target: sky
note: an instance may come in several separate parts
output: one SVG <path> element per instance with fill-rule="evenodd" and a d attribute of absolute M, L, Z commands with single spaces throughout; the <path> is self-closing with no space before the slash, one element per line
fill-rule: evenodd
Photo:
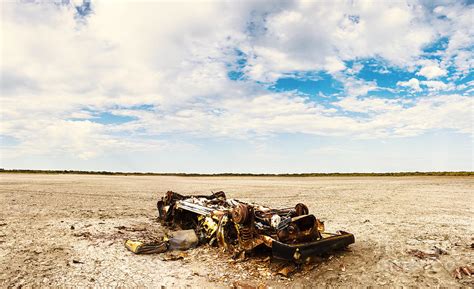
<path fill-rule="evenodd" d="M 444 171 L 474 171 L 474 72 L 474 3 L 469 1 L 184 1 L 72 1 L 1 1 L 0 76 L 0 167 L 8 169 L 62 169 L 153 172 L 245 173 Z"/>

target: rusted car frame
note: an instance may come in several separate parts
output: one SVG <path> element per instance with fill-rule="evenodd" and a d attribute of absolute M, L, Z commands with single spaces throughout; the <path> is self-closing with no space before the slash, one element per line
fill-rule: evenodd
<path fill-rule="evenodd" d="M 271 250 L 273 257 L 302 263 L 308 257 L 343 248 L 355 242 L 353 234 L 342 231 L 335 233 L 327 233 L 324 229 L 324 223 L 308 212 L 307 206 L 301 203 L 292 208 L 274 209 L 256 204 L 243 202 L 233 199 L 227 199 L 224 192 L 219 192 L 208 195 L 186 196 L 170 191 L 158 201 L 157 206 L 160 220 L 167 226 L 178 226 L 183 229 L 194 229 L 202 243 L 216 244 L 235 254 L 247 253 L 259 247 Z"/>

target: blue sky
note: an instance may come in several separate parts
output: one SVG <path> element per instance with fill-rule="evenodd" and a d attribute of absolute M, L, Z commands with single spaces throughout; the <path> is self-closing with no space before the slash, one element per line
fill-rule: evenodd
<path fill-rule="evenodd" d="M 214 2 L 51 1 L 5 2 L 1 4 L 1 85 L 0 166 L 6 168 L 61 169 L 173 172 L 245 172 L 266 173 L 307 172 L 363 172 L 473 170 L 474 66 L 473 4 L 461 1 L 410 1 L 391 2 L 341 1 L 336 2 L 300 1 L 272 2 L 268 1 Z"/>

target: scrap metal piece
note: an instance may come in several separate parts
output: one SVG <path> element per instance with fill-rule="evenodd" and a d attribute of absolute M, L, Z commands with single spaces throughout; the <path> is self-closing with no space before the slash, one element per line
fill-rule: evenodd
<path fill-rule="evenodd" d="M 329 236 L 316 241 L 298 244 L 287 244 L 273 239 L 272 246 L 272 254 L 274 258 L 285 260 L 292 260 L 298 262 L 305 260 L 308 257 L 315 255 L 320 255 L 332 251 L 343 248 L 355 242 L 354 235 L 346 232 L 341 232 L 338 234 L 332 234 Z"/>
<path fill-rule="evenodd" d="M 219 223 L 218 223 L 216 235 L 218 244 L 222 247 L 227 250 L 228 249 L 230 244 L 227 242 L 227 238 L 226 238 L 228 234 L 225 230 L 228 220 L 228 216 L 227 215 L 223 215 L 219 220 Z"/>
<path fill-rule="evenodd" d="M 298 203 L 295 207 L 296 215 L 298 216 L 307 215 L 309 212 L 309 210 L 306 205 L 302 203 Z"/>
<path fill-rule="evenodd" d="M 289 224 L 285 227 L 277 231 L 278 240 L 283 242 L 292 243 L 315 240 L 320 238 L 321 236 L 317 228 L 317 224 L 316 219 L 313 215 L 302 215 L 297 217 L 291 218 Z"/>
<path fill-rule="evenodd" d="M 136 254 L 153 254 L 162 253 L 168 250 L 168 246 L 166 242 L 160 242 L 144 243 L 140 241 L 127 240 L 126 242 L 125 240 L 125 247 L 130 251 Z"/>
<path fill-rule="evenodd" d="M 249 217 L 249 210 L 247 206 L 243 204 L 238 204 L 232 211 L 232 218 L 235 223 L 240 224 L 246 223 Z"/>
<path fill-rule="evenodd" d="M 275 228 L 279 228 L 278 227 L 281 221 L 281 217 L 278 215 L 276 214 L 271 217 L 271 227 Z"/>
<path fill-rule="evenodd" d="M 183 201 L 177 201 L 175 207 L 179 209 L 185 210 L 201 215 L 208 216 L 212 215 L 213 209 L 197 204 L 194 203 L 186 200 L 181 200 Z"/>

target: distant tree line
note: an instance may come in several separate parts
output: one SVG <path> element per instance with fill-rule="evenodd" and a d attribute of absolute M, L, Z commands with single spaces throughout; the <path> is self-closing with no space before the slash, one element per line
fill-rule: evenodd
<path fill-rule="evenodd" d="M 461 171 L 453 172 L 449 171 L 437 172 L 398 172 L 376 173 L 295 173 L 273 174 L 237 173 L 221 173 L 211 174 L 189 173 L 159 173 L 147 172 L 143 173 L 139 172 L 121 172 L 99 171 L 89 171 L 67 170 L 40 170 L 18 169 L 6 169 L 0 168 L 0 173 L 17 173 L 40 174 L 72 174 L 95 175 L 107 175 L 130 176 L 172 176 L 195 177 L 231 176 L 242 177 L 264 176 L 267 177 L 322 177 L 345 176 L 474 176 L 474 172 L 470 171 Z"/>

